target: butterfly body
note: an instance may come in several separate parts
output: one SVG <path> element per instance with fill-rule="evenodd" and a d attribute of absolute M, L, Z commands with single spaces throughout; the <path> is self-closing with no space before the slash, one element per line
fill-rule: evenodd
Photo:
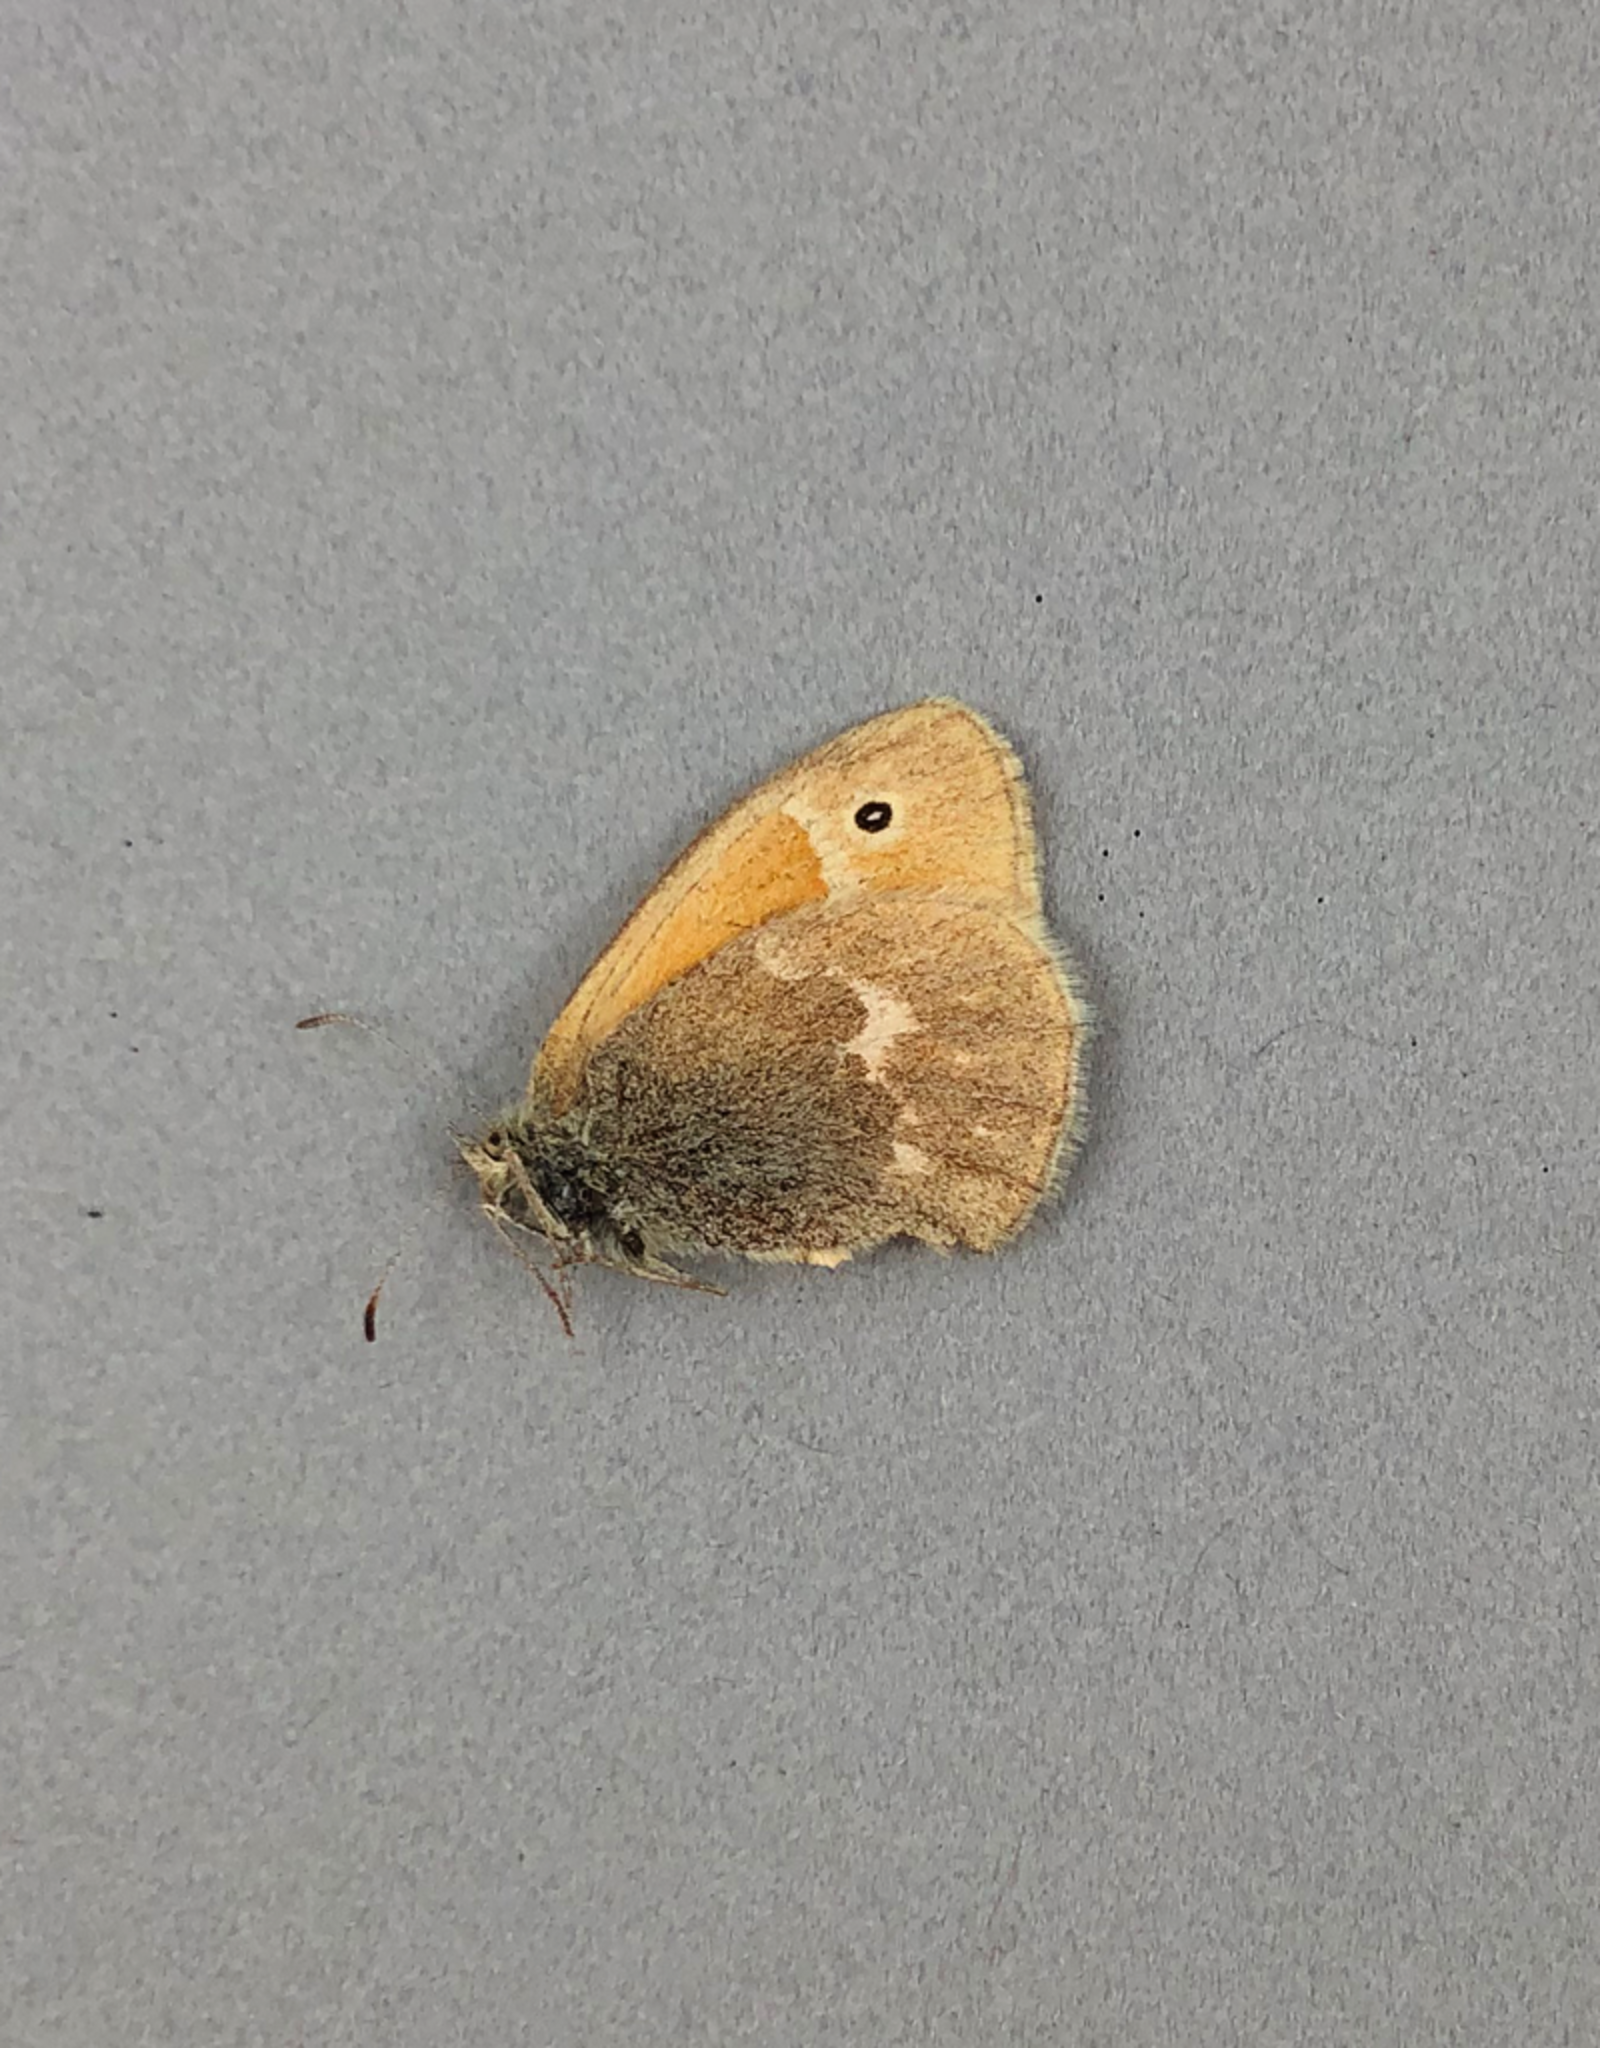
<path fill-rule="evenodd" d="M 462 1148 L 492 1221 L 548 1238 L 559 1264 L 601 1262 L 648 1278 L 685 1282 L 674 1260 L 711 1253 L 832 1264 L 897 1235 L 988 1250 L 1021 1226 L 1048 1185 L 1076 1118 L 1083 1012 L 1040 918 L 1032 825 L 1019 767 L 1002 739 L 966 707 L 936 699 L 852 729 L 758 789 L 686 851 L 586 977 L 539 1052 L 524 1103 Z"/>

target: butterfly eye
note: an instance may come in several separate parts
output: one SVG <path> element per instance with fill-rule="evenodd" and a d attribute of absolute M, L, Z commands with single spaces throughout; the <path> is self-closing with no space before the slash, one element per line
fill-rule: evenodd
<path fill-rule="evenodd" d="M 887 802 L 876 800 L 862 804 L 854 813 L 854 823 L 862 832 L 873 833 L 881 831 L 889 825 L 893 816 L 892 808 Z"/>

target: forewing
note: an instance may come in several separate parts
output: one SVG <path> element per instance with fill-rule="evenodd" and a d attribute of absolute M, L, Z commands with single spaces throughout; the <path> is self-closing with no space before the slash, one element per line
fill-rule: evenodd
<path fill-rule="evenodd" d="M 860 893 L 924 891 L 1005 912 L 1027 923 L 1037 919 L 1039 903 L 1034 840 L 1027 794 L 1018 761 L 1005 740 L 974 712 L 952 700 L 936 698 L 858 725 L 774 776 L 698 837 L 663 876 L 583 980 L 547 1036 L 534 1067 L 530 1088 L 559 1110 L 573 1098 L 586 1058 L 639 1006 L 741 935 L 787 913 Z M 887 805 L 889 824 L 869 832 L 855 821 L 864 805 Z"/>

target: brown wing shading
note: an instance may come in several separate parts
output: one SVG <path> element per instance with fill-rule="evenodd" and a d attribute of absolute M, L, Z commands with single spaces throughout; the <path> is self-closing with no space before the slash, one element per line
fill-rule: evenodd
<path fill-rule="evenodd" d="M 1077 1109 L 1082 1012 L 1060 963 L 1033 932 L 996 911 L 918 893 L 810 905 L 734 941 L 633 1012 L 592 1055 L 580 1104 L 595 1141 L 655 1206 L 649 1223 L 678 1246 L 829 1263 L 898 1234 L 988 1250 L 1021 1227 L 1050 1183 Z"/>

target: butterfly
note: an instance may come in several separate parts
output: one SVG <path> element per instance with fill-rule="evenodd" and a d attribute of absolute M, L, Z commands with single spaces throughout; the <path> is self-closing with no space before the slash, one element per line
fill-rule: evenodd
<path fill-rule="evenodd" d="M 689 844 L 586 974 L 539 1049 L 523 1101 L 459 1146 L 491 1223 L 517 1240 L 544 1239 L 559 1270 L 590 1263 L 681 1286 L 707 1287 L 676 1262 L 718 1253 L 833 1267 L 896 1236 L 987 1252 L 1019 1230 L 1049 1188 L 1080 1121 L 1086 1010 L 1042 917 L 1032 810 L 1019 761 L 1006 741 L 979 714 L 951 699 L 930 699 L 857 724 L 764 782 Z"/>

